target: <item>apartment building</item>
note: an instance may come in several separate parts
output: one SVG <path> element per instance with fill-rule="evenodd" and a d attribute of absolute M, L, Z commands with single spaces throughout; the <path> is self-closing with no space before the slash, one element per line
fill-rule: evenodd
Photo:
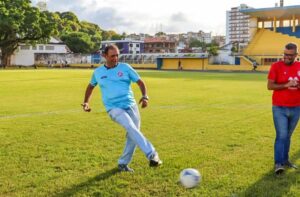
<path fill-rule="evenodd" d="M 242 47 L 246 47 L 250 40 L 250 16 L 242 13 L 239 11 L 247 9 L 251 9 L 253 8 L 245 4 L 241 4 L 240 6 L 231 8 L 231 10 L 226 12 L 226 43 L 240 43 L 238 44 Z"/>
<path fill-rule="evenodd" d="M 144 41 L 144 49 L 145 53 L 175 53 L 176 51 L 176 42 L 162 37 L 156 37 L 154 38 L 146 38 Z"/>

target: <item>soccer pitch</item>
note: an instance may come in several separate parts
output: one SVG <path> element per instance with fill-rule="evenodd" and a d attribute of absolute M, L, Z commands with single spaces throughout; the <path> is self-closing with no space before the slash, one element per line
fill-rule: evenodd
<path fill-rule="evenodd" d="M 156 147 L 164 164 L 160 167 L 155 169 L 148 167 L 148 161 L 138 148 L 130 166 L 135 170 L 134 174 L 118 173 L 116 167 L 118 158 L 122 152 L 125 140 L 125 132 L 120 126 L 110 120 L 103 107 L 98 89 L 94 92 L 91 103 L 92 113 L 84 113 L 81 108 L 85 89 L 93 70 L 54 70 L 0 70 L 0 96 L 0 196 L 300 196 L 300 188 L 298 184 L 300 178 L 299 170 L 287 170 L 284 175 L 276 177 L 273 172 L 273 146 L 275 135 L 271 111 L 271 92 L 266 89 L 267 73 L 221 73 L 199 72 L 138 71 L 146 83 L 150 99 L 148 108 L 140 109 L 142 120 L 141 129 L 145 135 Z M 199 186 L 193 189 L 185 189 L 178 183 L 179 173 L 186 168 L 197 168 L 203 177 Z M 300 149 L 299 126 L 293 135 L 290 155 L 292 161 L 299 165 Z M 141 98 L 137 84 L 132 84 L 136 99 Z"/>

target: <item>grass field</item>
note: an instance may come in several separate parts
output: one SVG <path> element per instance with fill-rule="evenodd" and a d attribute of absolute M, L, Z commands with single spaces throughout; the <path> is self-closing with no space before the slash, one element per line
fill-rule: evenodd
<path fill-rule="evenodd" d="M 155 169 L 148 167 L 148 162 L 140 150 L 136 151 L 131 167 L 135 170 L 134 174 L 118 173 L 116 169 L 117 160 L 122 151 L 125 137 L 125 133 L 121 127 L 111 121 L 104 110 L 98 89 L 94 92 L 91 104 L 92 113 L 83 113 L 80 106 L 86 85 L 89 81 L 92 70 L 22 70 L 0 71 L 0 196 L 202 196 L 300 196 L 300 171 L 289 170 L 282 176 L 277 177 L 273 175 L 273 146 L 275 134 L 271 114 L 271 92 L 266 90 L 266 73 L 223 73 L 139 71 L 149 90 L 150 104 L 148 108 L 140 110 L 142 117 L 142 131 L 156 147 L 164 163 L 162 167 Z M 194 189 L 185 189 L 177 183 L 180 171 L 185 168 L 197 168 L 202 175 L 202 183 Z M 292 140 L 291 160 L 300 166 L 300 139 L 298 126 Z M 133 84 L 136 98 L 141 97 L 137 85 Z"/>

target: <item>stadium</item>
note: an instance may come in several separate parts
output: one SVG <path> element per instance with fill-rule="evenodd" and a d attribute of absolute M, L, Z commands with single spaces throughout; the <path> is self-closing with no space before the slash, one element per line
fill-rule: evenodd
<path fill-rule="evenodd" d="M 248 45 L 243 52 L 243 57 L 244 61 L 251 63 L 255 61 L 259 63 L 259 65 L 264 65 L 268 66 L 282 58 L 282 50 L 286 43 L 293 42 L 299 45 L 300 33 L 299 23 L 300 15 L 300 6 L 288 6 L 284 7 L 267 8 L 257 9 L 248 9 L 241 12 L 251 16 L 251 19 L 256 26 L 251 27 L 251 31 L 253 31 L 253 37 Z"/>

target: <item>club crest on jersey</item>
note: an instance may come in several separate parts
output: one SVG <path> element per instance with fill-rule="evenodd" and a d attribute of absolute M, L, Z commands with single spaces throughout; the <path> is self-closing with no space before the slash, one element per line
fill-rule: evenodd
<path fill-rule="evenodd" d="M 123 75 L 123 72 L 120 71 L 116 74 L 120 77 L 124 76 Z"/>
<path fill-rule="evenodd" d="M 289 77 L 288 80 L 290 81 L 294 81 L 292 80 L 296 81 L 299 81 L 297 77 L 292 78 L 294 77 Z"/>

